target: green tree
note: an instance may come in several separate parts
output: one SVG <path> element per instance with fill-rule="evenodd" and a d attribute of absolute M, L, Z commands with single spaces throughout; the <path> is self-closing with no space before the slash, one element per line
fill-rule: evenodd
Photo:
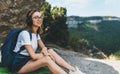
<path fill-rule="evenodd" d="M 78 51 L 79 47 L 79 43 L 80 37 L 77 35 L 72 36 L 69 40 L 69 43 L 68 43 L 73 50 Z"/>
<path fill-rule="evenodd" d="M 67 9 L 66 11 L 66 9 L 62 7 L 58 8 L 59 7 L 55 7 L 51 10 L 51 14 L 54 22 L 51 26 L 50 31 L 51 35 L 49 36 L 51 39 L 51 41 L 56 43 L 62 46 L 66 46 L 68 41 L 68 36 L 69 36 L 67 28 L 66 19 L 67 19 L 66 14 Z"/>
<path fill-rule="evenodd" d="M 89 44 L 88 40 L 82 39 L 80 39 L 79 42 L 79 48 L 85 51 L 86 51 L 87 47 Z"/>
<path fill-rule="evenodd" d="M 44 20 L 43 21 L 43 27 L 44 33 L 47 33 L 49 28 L 51 27 L 49 26 L 53 24 L 52 23 L 51 21 L 53 21 L 50 11 L 51 11 L 51 5 L 47 2 L 45 2 L 41 9 L 42 15 Z"/>
<path fill-rule="evenodd" d="M 66 12 L 67 12 L 66 8 L 60 7 L 61 8 L 55 7 L 52 9 L 51 10 L 51 5 L 47 2 L 45 2 L 45 3 L 41 9 L 41 10 L 43 14 L 44 20 L 43 24 L 44 34 L 43 33 L 44 40 L 55 43 L 62 46 L 66 46 L 68 42 L 68 37 L 69 35 L 67 29 L 66 18 L 67 20 Z"/>

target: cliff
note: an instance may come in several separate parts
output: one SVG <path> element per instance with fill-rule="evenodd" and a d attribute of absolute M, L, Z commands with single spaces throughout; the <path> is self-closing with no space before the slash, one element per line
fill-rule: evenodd
<path fill-rule="evenodd" d="M 24 24 L 25 20 L 25 16 L 28 11 L 32 9 L 40 9 L 40 8 L 42 5 L 44 1 L 42 0 L 0 0 L 0 19 L 1 23 L 0 21 L 0 26 L 3 25 L 5 25 L 15 27 L 22 26 Z"/>

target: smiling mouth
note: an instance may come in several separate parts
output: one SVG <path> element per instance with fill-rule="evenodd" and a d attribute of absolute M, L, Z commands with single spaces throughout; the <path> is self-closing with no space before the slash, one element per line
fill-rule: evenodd
<path fill-rule="evenodd" d="M 37 22 L 37 24 L 41 24 L 43 22 Z"/>

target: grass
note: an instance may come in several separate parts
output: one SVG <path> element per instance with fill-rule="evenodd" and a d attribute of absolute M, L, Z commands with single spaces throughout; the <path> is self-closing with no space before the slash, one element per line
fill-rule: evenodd
<path fill-rule="evenodd" d="M 108 58 L 111 60 L 120 60 L 120 55 L 116 54 L 111 54 Z"/>
<path fill-rule="evenodd" d="M 118 61 L 119 59 L 120 61 L 120 56 L 116 56 Z"/>
<path fill-rule="evenodd" d="M 0 66 L 0 74 L 12 74 L 8 69 Z"/>
<path fill-rule="evenodd" d="M 120 60 L 120 50 L 118 51 L 115 53 L 114 52 L 114 56 L 115 56 L 117 60 Z"/>
<path fill-rule="evenodd" d="M 49 68 L 43 67 L 45 68 L 40 68 L 40 69 L 33 72 L 27 73 L 28 74 L 51 74 L 49 70 L 47 69 Z M 7 68 L 3 67 L 0 65 L 0 74 L 12 74 L 14 73 L 10 72 Z"/>

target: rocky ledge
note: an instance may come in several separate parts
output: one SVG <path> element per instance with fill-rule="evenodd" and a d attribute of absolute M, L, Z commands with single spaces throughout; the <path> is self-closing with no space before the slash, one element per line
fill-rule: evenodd
<path fill-rule="evenodd" d="M 103 60 L 99 59 L 96 59 L 88 57 L 85 56 L 85 55 L 75 52 L 68 50 L 61 50 L 55 49 L 56 52 L 60 55 L 69 63 L 74 66 L 78 66 L 81 71 L 87 74 L 120 74 L 120 68 L 119 64 L 120 66 L 120 61 L 114 60 L 107 60 L 103 59 L 105 60 L 101 59 Z"/>
<path fill-rule="evenodd" d="M 77 52 L 74 52 L 69 50 L 65 50 L 61 49 L 53 48 L 60 56 L 64 58 L 67 62 L 73 66 L 78 66 L 81 71 L 87 74 L 120 74 L 120 67 L 119 64 L 120 66 L 120 61 L 112 60 L 103 60 L 91 58 Z M 0 55 L 0 62 L 1 60 L 1 53 Z"/>

